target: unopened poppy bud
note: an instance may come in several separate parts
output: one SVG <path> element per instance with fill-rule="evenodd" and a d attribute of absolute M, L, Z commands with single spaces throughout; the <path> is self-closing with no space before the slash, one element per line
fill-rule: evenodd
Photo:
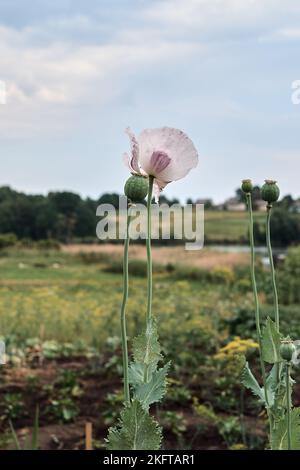
<path fill-rule="evenodd" d="M 283 359 L 288 362 L 290 362 L 292 359 L 294 352 L 295 354 L 296 348 L 293 342 L 289 339 L 286 340 L 282 341 L 280 347 L 280 354 L 282 358 Z"/>
<path fill-rule="evenodd" d="M 242 181 L 242 185 L 241 188 L 244 193 L 247 194 L 251 193 L 253 189 L 253 185 L 251 180 L 250 179 L 246 179 Z"/>
<path fill-rule="evenodd" d="M 125 184 L 124 191 L 125 195 L 133 202 L 140 202 L 140 201 L 144 200 L 148 193 L 148 179 L 142 176 L 134 175 L 127 180 Z"/>
<path fill-rule="evenodd" d="M 261 191 L 261 195 L 263 200 L 267 202 L 271 205 L 279 199 L 280 194 L 280 190 L 276 183 L 278 182 L 271 180 L 265 180 L 265 184 L 262 186 Z"/>

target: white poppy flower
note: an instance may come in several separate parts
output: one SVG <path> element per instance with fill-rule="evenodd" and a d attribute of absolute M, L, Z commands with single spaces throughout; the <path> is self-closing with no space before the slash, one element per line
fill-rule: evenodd
<path fill-rule="evenodd" d="M 144 129 L 137 139 L 129 128 L 125 129 L 130 139 L 131 147 L 131 152 L 130 157 L 126 152 L 124 155 L 124 160 L 129 169 L 132 174 L 154 177 L 154 182 L 153 189 L 156 202 L 160 193 L 165 186 L 169 183 L 183 178 L 191 169 L 197 166 L 198 162 L 198 153 L 193 143 L 185 133 L 175 128 L 164 127 L 155 129 Z"/>

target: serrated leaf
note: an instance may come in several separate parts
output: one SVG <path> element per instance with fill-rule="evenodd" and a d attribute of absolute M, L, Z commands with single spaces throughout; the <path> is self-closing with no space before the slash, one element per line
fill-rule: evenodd
<path fill-rule="evenodd" d="M 166 390 L 166 377 L 171 363 L 167 363 L 164 367 L 153 372 L 151 379 L 149 382 L 138 385 L 135 390 L 135 396 L 141 403 L 144 409 L 148 412 L 149 406 L 153 403 L 158 402 L 162 399 L 165 394 Z"/>
<path fill-rule="evenodd" d="M 140 384 L 144 383 L 145 372 L 146 366 L 145 368 L 145 364 L 140 363 L 132 362 L 129 367 L 128 374 L 129 383 L 135 387 L 136 386 Z"/>
<path fill-rule="evenodd" d="M 156 422 L 143 408 L 141 404 L 138 400 L 133 400 L 122 412 L 118 427 L 110 428 L 107 440 L 107 450 L 157 450 L 160 448 L 161 440 L 161 429 Z"/>
<path fill-rule="evenodd" d="M 277 330 L 275 323 L 269 318 L 268 318 L 262 332 L 262 356 L 264 361 L 272 364 L 277 363 L 282 361 L 279 350 L 280 348 L 280 341 L 281 337 L 279 332 Z"/>
<path fill-rule="evenodd" d="M 288 440 L 287 417 L 286 413 L 282 420 L 277 423 L 276 429 L 272 432 L 272 436 L 271 440 L 272 450 L 288 450 Z M 300 408 L 295 408 L 291 410 L 291 450 L 300 450 Z"/>
<path fill-rule="evenodd" d="M 130 384 L 134 387 L 147 381 L 151 380 L 152 375 L 153 373 L 156 369 L 156 364 L 153 364 L 149 365 L 133 362 L 129 365 L 128 377 L 129 381 Z"/>
<path fill-rule="evenodd" d="M 273 405 L 271 410 L 276 423 L 283 419 L 285 413 L 287 400 L 286 377 L 286 366 L 282 362 L 279 366 L 279 381 L 277 384 L 277 378 L 278 377 L 274 376 L 272 380 L 274 389 L 274 382 L 275 384 Z M 290 398 L 292 394 L 292 389 L 295 382 L 290 376 Z M 274 372 L 273 375 L 275 375 L 275 365 L 274 367 L 273 365 L 272 372 L 274 368 Z M 268 378 L 269 382 L 271 380 L 270 375 Z"/>
<path fill-rule="evenodd" d="M 278 389 L 277 378 L 277 365 L 273 365 L 268 375 L 267 374 L 266 385 L 270 409 L 274 405 L 276 397 L 276 390 Z"/>
<path fill-rule="evenodd" d="M 161 348 L 158 340 L 158 336 L 156 322 L 153 317 L 148 324 L 145 332 L 133 339 L 133 353 L 135 362 L 138 363 L 144 364 L 147 366 L 151 365 L 151 366 L 155 367 L 162 358 L 161 352 Z"/>
<path fill-rule="evenodd" d="M 259 386 L 259 385 L 251 370 L 250 370 L 248 362 L 247 361 L 241 373 L 241 381 L 242 383 L 246 388 L 251 390 L 253 394 L 257 396 L 261 401 L 265 402 L 264 388 Z"/>

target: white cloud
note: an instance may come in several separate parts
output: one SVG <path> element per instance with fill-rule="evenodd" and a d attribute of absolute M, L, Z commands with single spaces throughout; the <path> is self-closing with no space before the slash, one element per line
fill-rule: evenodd
<path fill-rule="evenodd" d="M 115 39 L 103 44 L 89 45 L 66 41 L 54 41 L 49 44 L 40 45 L 32 44 L 33 29 L 28 27 L 20 31 L 11 28 L 0 27 L 0 52 L 1 56 L 0 77 L 7 82 L 7 104 L 5 108 L 5 118 L 0 121 L 0 132 L 3 137 L 7 134 L 14 136 L 19 134 L 23 136 L 29 129 L 37 131 L 56 129 L 61 120 L 57 118 L 61 113 L 74 116 L 76 106 L 89 103 L 101 105 L 116 98 L 123 89 L 123 78 L 147 67 L 151 68 L 167 63 L 176 62 L 194 52 L 200 46 L 182 41 L 175 42 L 150 35 L 148 31 L 137 30 L 134 38 L 125 31 Z M 71 18 L 67 26 L 74 23 Z M 74 18 L 75 26 L 79 18 Z M 83 22 L 87 28 L 89 23 Z M 36 28 L 34 34 L 38 34 Z"/>
<path fill-rule="evenodd" d="M 215 41 L 224 42 L 234 36 L 242 43 L 244 36 L 253 35 L 256 39 L 280 30 L 283 37 L 298 37 L 299 29 L 291 27 L 286 18 L 295 20 L 300 9 L 294 0 L 264 0 L 161 0 L 141 3 L 140 7 L 130 13 L 130 17 L 120 26 L 113 23 L 105 24 L 96 16 L 78 13 L 71 16 L 62 16 L 46 18 L 41 22 L 26 25 L 23 29 L 0 26 L 0 79 L 7 81 L 7 105 L 0 110 L 5 118 L 0 120 L 0 136 L 30 135 L 34 133 L 57 130 L 73 125 L 80 113 L 80 106 L 93 105 L 104 106 L 118 99 L 126 89 L 134 90 L 133 81 L 149 69 L 149 77 L 169 65 L 176 65 L 180 72 L 188 61 L 193 65 L 200 65 L 203 58 L 214 64 L 213 73 L 218 74 L 222 65 L 222 45 L 216 47 Z M 218 96 L 213 96 L 213 89 L 205 99 L 199 90 L 199 108 L 209 115 L 238 115 L 245 114 L 233 97 L 226 97 L 220 102 Z M 186 98 L 186 102 L 191 102 L 190 113 L 202 114 L 193 108 L 194 93 Z M 234 53 L 227 55 L 227 64 L 235 58 Z"/>
<path fill-rule="evenodd" d="M 247 35 L 256 34 L 261 31 L 268 31 L 278 27 L 286 19 L 290 18 L 292 14 L 296 15 L 300 13 L 299 3 L 294 0 L 263 0 L 177 0 L 164 0 L 157 2 L 153 2 L 150 7 L 145 10 L 144 17 L 150 21 L 156 21 L 159 25 L 163 24 L 169 28 L 171 34 L 173 29 L 173 34 L 191 34 L 195 32 L 201 36 L 214 33 L 216 39 L 222 36 L 223 38 L 230 37 L 237 32 Z"/>

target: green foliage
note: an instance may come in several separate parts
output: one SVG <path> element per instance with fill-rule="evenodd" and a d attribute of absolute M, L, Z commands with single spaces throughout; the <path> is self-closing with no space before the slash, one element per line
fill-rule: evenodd
<path fill-rule="evenodd" d="M 147 275 L 147 264 L 145 261 L 136 259 L 138 260 L 130 260 L 128 268 L 130 276 L 145 278 Z M 119 274 L 123 274 L 123 264 L 121 260 L 108 259 L 105 268 L 104 266 L 104 271 L 110 273 Z M 161 273 L 165 273 L 167 268 L 154 262 L 153 267 L 153 273 L 156 274 Z"/>
<path fill-rule="evenodd" d="M 265 400 L 264 390 L 263 387 L 260 387 L 249 366 L 248 362 L 246 362 L 241 374 L 241 381 L 244 386 L 252 391 L 252 393 L 260 399 L 260 401 L 264 402 Z"/>
<path fill-rule="evenodd" d="M 275 323 L 269 318 L 268 318 L 262 332 L 262 356 L 264 361 L 272 364 L 277 363 L 282 361 L 280 353 L 280 342 L 281 336 L 276 327 Z"/>
<path fill-rule="evenodd" d="M 30 440 L 30 436 L 26 439 L 23 446 L 22 445 L 16 433 L 12 422 L 10 420 L 9 422 L 12 435 L 16 448 L 16 450 L 38 450 L 38 445 L 39 423 L 39 408 L 37 405 L 36 409 L 33 428 Z"/>
<path fill-rule="evenodd" d="M 166 376 L 170 366 L 170 362 L 163 367 L 157 370 L 152 373 L 150 380 L 146 383 L 142 383 L 138 384 L 135 388 L 134 395 L 136 399 L 140 401 L 144 409 L 148 411 L 150 405 L 156 402 L 160 402 L 166 392 Z"/>
<path fill-rule="evenodd" d="M 300 228 L 299 217 L 295 214 L 291 213 L 279 208 L 277 208 L 272 210 L 271 226 L 272 240 L 274 246 L 288 246 L 294 243 L 298 243 L 300 238 Z M 258 244 L 265 244 L 265 229 L 263 225 L 255 223 L 254 228 L 255 237 Z"/>
<path fill-rule="evenodd" d="M 285 413 L 284 417 L 277 424 L 275 429 L 272 433 L 271 446 L 272 444 L 272 450 L 288 450 L 287 422 L 287 414 Z M 300 408 L 293 408 L 291 411 L 291 450 L 300 450 Z"/>
<path fill-rule="evenodd" d="M 66 423 L 71 422 L 78 416 L 79 412 L 78 406 L 72 397 L 65 397 L 63 396 L 58 399 L 51 400 L 50 404 L 47 410 L 53 416 L 60 422 Z"/>
<path fill-rule="evenodd" d="M 18 419 L 23 416 L 25 414 L 23 398 L 21 393 L 6 393 L 3 398 L 3 412 L 2 410 L 3 417 L 13 420 L 14 419 Z"/>
<path fill-rule="evenodd" d="M 147 323 L 146 331 L 133 339 L 133 352 L 134 362 L 130 363 L 129 374 L 129 382 L 133 391 L 133 400 L 130 405 L 126 404 L 125 408 L 121 414 L 121 419 L 118 426 L 109 430 L 107 449 L 111 450 L 115 449 L 122 450 L 128 449 L 133 450 L 151 449 L 150 445 L 153 445 L 152 449 L 160 448 L 161 432 L 153 419 L 149 414 L 149 409 L 150 405 L 161 400 L 166 391 L 166 377 L 170 363 L 161 368 L 157 368 L 159 362 L 162 358 L 161 349 L 158 338 L 156 321 L 153 316 Z"/>
<path fill-rule="evenodd" d="M 286 257 L 283 266 L 281 266 L 277 273 L 278 284 L 279 292 L 280 299 L 282 303 L 287 304 L 300 304 L 300 246 L 297 247 L 291 247 L 288 249 Z"/>
<path fill-rule="evenodd" d="M 183 445 L 182 438 L 183 434 L 187 431 L 187 420 L 185 419 L 183 414 L 179 412 L 168 410 L 160 412 L 160 417 L 164 427 L 170 431 L 170 432 L 176 436 L 181 444 L 181 448 Z"/>
<path fill-rule="evenodd" d="M 71 370 L 66 369 L 59 372 L 59 376 L 51 389 L 51 394 L 50 403 L 47 410 L 49 414 L 53 415 L 61 422 L 71 422 L 79 415 L 79 408 L 77 400 L 82 394 L 82 391 L 78 382 L 78 378 L 75 372 Z"/>
<path fill-rule="evenodd" d="M 5 233 L 7 234 L 0 234 L 0 249 L 1 249 L 13 246 L 16 244 L 17 240 L 17 238 L 15 234 L 9 233 Z"/>
<path fill-rule="evenodd" d="M 275 423 L 276 423 L 282 420 L 286 410 L 287 404 L 286 374 L 286 365 L 282 363 L 279 366 L 279 380 L 277 379 L 276 374 L 276 367 L 273 368 L 269 376 L 270 386 L 274 393 L 273 398 L 274 396 L 273 405 L 271 411 L 274 418 Z M 290 401 L 292 396 L 292 389 L 295 382 L 291 377 L 290 379 Z"/>
<path fill-rule="evenodd" d="M 159 343 L 158 338 L 157 327 L 155 318 L 151 318 L 146 328 L 145 332 L 134 338 L 133 343 L 133 354 L 135 363 L 143 364 L 146 371 L 149 367 L 152 371 L 156 367 L 158 363 L 162 358 L 161 351 L 161 347 Z"/>
<path fill-rule="evenodd" d="M 110 429 L 107 441 L 107 450 L 156 450 L 160 448 L 161 438 L 161 430 L 156 422 L 143 408 L 141 404 L 138 400 L 133 400 L 131 404 L 125 407 L 125 408 L 121 413 L 121 417 L 118 426 Z"/>

